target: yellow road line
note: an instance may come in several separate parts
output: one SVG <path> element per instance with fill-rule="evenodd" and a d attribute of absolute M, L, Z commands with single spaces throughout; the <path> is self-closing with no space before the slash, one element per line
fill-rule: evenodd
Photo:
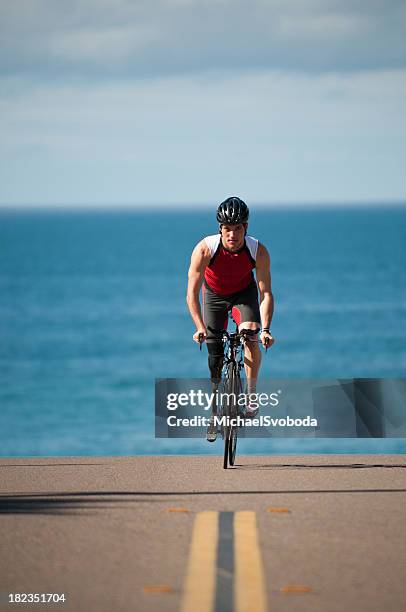
<path fill-rule="evenodd" d="M 267 512 L 274 513 L 288 513 L 291 511 L 287 508 L 283 507 L 269 507 L 267 510 Z"/>
<path fill-rule="evenodd" d="M 286 585 L 280 589 L 281 592 L 286 594 L 295 593 L 293 594 L 302 593 L 308 593 L 312 592 L 312 588 L 308 586 L 302 585 Z"/>
<path fill-rule="evenodd" d="M 216 567 L 218 532 L 218 512 L 212 511 L 205 511 L 197 514 L 195 519 L 190 550 L 186 577 L 184 587 L 184 592 L 181 610 L 183 612 L 212 612 L 214 602 L 216 583 Z"/>
<path fill-rule="evenodd" d="M 235 582 L 234 586 L 235 612 L 267 612 L 265 581 L 264 570 L 260 551 L 259 544 L 255 512 L 245 511 L 235 513 L 234 523 Z"/>
<path fill-rule="evenodd" d="M 185 508 L 180 507 L 178 508 L 175 507 L 171 508 L 167 508 L 167 512 L 176 513 L 185 513 L 189 512 L 189 510 Z"/>

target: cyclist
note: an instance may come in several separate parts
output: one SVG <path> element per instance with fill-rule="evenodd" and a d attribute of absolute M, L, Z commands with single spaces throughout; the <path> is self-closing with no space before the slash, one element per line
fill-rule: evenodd
<path fill-rule="evenodd" d="M 230 310 L 240 330 L 245 329 L 252 330 L 252 335 L 248 337 L 244 347 L 244 362 L 246 374 L 248 399 L 256 389 L 256 384 L 261 362 L 261 352 L 257 341 L 259 330 L 261 343 L 265 346 L 271 346 L 274 340 L 270 332 L 270 328 L 274 307 L 274 301 L 271 289 L 270 260 L 268 250 L 256 239 L 247 235 L 249 212 L 248 206 L 239 197 L 229 197 L 218 206 L 216 218 L 219 224 L 219 233 L 206 237 L 197 244 L 193 251 L 188 276 L 187 304 L 196 328 L 193 338 L 197 343 L 202 339 L 207 342 L 209 368 L 213 384 L 220 379 L 223 363 L 222 330 L 227 327 L 228 315 Z M 252 418 L 258 414 L 257 404 L 252 405 L 248 402 L 245 412 L 245 418 Z M 200 292 L 202 288 L 203 317 L 200 304 Z M 256 269 L 256 281 L 253 273 Z"/>

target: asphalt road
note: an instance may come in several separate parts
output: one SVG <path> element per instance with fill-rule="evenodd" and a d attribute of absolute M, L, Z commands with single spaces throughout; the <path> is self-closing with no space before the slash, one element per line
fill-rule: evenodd
<path fill-rule="evenodd" d="M 260 456 L 238 457 L 236 469 L 222 470 L 220 457 L 190 456 L 172 457 L 0 459 L 0 514 L 1 536 L 0 576 L 1 610 L 34 609 L 38 610 L 57 609 L 75 612 L 143 612 L 150 611 L 211 612 L 312 611 L 399 612 L 406 608 L 406 455 L 321 455 L 315 456 Z M 7 604 L 11 593 L 65 594 L 65 603 Z"/>

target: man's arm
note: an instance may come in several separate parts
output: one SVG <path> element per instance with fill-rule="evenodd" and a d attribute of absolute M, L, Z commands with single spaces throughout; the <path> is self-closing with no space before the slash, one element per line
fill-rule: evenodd
<path fill-rule="evenodd" d="M 202 318 L 200 302 L 199 296 L 201 287 L 204 279 L 204 271 L 210 261 L 210 252 L 204 240 L 197 244 L 193 251 L 188 274 L 187 303 L 191 316 L 196 326 L 196 331 L 193 337 L 196 342 L 199 342 L 199 334 L 203 334 L 205 339 L 207 332 Z"/>
<path fill-rule="evenodd" d="M 259 242 L 256 263 L 256 275 L 260 296 L 260 305 L 261 323 L 263 329 L 270 329 L 272 319 L 274 310 L 274 300 L 271 288 L 270 257 L 268 252 L 264 245 Z M 261 335 L 261 340 L 264 345 L 267 343 L 269 347 L 275 341 L 269 332 L 263 332 Z"/>

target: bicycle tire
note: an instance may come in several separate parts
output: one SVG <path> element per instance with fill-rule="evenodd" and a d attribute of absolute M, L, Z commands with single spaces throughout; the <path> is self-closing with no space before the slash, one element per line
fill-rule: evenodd
<path fill-rule="evenodd" d="M 223 469 L 227 469 L 228 468 L 229 452 L 229 448 L 230 440 L 228 435 L 226 436 L 224 440 L 224 445 L 223 464 Z"/>
<path fill-rule="evenodd" d="M 223 416 L 230 418 L 236 418 L 238 415 L 238 408 L 235 399 L 240 391 L 240 378 L 235 364 L 231 364 L 226 373 L 225 382 L 224 386 L 226 393 L 229 393 L 233 399 L 231 403 L 227 402 L 226 410 L 223 410 Z M 223 468 L 227 469 L 228 465 L 233 466 L 235 462 L 236 451 L 238 432 L 238 426 L 234 425 L 224 425 L 224 445 Z"/>
<path fill-rule="evenodd" d="M 223 427 L 224 439 L 224 444 L 223 465 L 223 469 L 227 469 L 228 467 L 229 452 L 230 438 L 230 428 L 227 424 L 227 420 Z M 225 410 L 223 410 L 222 415 L 224 417 L 229 418 L 229 409 L 228 404 Z M 229 388 L 228 384 L 225 384 L 225 390 L 227 394 L 229 392 Z"/>
<path fill-rule="evenodd" d="M 238 436 L 238 424 L 230 427 L 229 444 L 228 450 L 229 456 L 228 460 L 231 466 L 234 466 L 235 462 L 237 444 Z M 239 372 L 237 368 L 234 368 L 234 371 L 232 379 L 232 386 L 234 394 L 233 397 L 237 398 L 241 392 L 242 386 Z M 238 418 L 238 405 L 234 401 L 232 413 L 232 418 Z"/>
<path fill-rule="evenodd" d="M 227 424 L 230 417 L 230 408 L 229 403 L 230 402 L 226 401 L 225 406 L 223 403 L 222 410 L 222 416 L 225 417 L 225 424 L 223 425 L 224 441 L 223 466 L 223 469 L 227 469 L 229 460 L 230 436 L 230 426 Z M 232 365 L 228 365 L 226 370 L 223 383 L 224 392 L 228 394 L 232 392 L 232 386 L 233 370 Z"/>
<path fill-rule="evenodd" d="M 238 427 L 233 425 L 230 431 L 230 432 L 228 448 L 228 461 L 231 466 L 234 466 L 235 462 L 236 452 L 238 433 Z"/>

